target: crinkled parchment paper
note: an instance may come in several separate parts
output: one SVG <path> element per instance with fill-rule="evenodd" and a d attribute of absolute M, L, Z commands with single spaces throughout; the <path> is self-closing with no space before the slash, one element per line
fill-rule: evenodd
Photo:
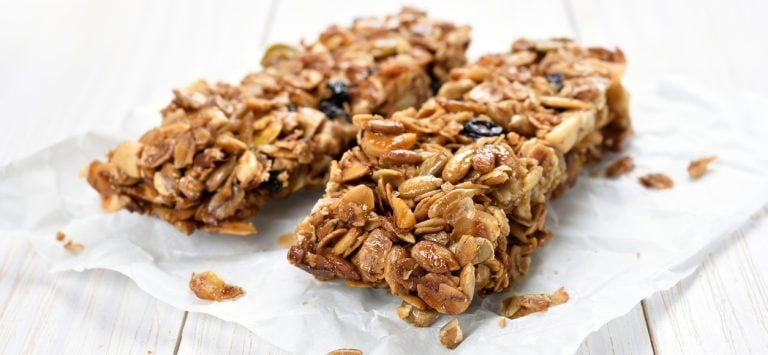
<path fill-rule="evenodd" d="M 694 270 L 705 252 L 739 227 L 768 202 L 768 160 L 765 128 L 760 124 L 767 106 L 759 97 L 741 95 L 738 101 L 673 80 L 644 89 L 633 88 L 633 117 L 637 133 L 626 152 L 635 158 L 636 169 L 615 181 L 583 174 L 575 188 L 553 204 L 549 224 L 557 236 L 536 255 L 528 279 L 505 294 L 478 300 L 460 319 L 467 340 L 456 349 L 461 352 L 552 353 L 573 353 L 588 333 L 628 311 L 643 298 L 671 286 Z M 116 133 L 87 133 L 73 137 L 0 169 L 0 233 L 2 237 L 27 238 L 56 271 L 102 268 L 124 273 L 149 294 L 180 309 L 206 313 L 244 325 L 266 341 L 291 353 L 321 353 L 343 347 L 363 349 L 366 354 L 406 352 L 418 348 L 428 353 L 444 351 L 438 340 L 438 327 L 452 317 L 443 317 L 433 328 L 417 329 L 398 319 L 394 311 L 400 301 L 381 290 L 350 288 L 339 282 L 321 283 L 286 263 L 285 251 L 276 242 L 279 235 L 289 232 L 310 209 L 320 190 L 272 204 L 255 221 L 261 232 L 254 237 L 242 238 L 197 233 L 186 237 L 161 221 L 125 212 L 107 214 L 100 211 L 98 196 L 78 174 L 91 159 L 100 158 L 124 138 L 134 138 L 161 119 L 153 110 L 133 112 L 126 120 L 125 129 Z M 509 321 L 504 329 L 498 328 L 500 301 L 511 293 L 551 292 L 564 285 L 572 300 L 547 312 Z M 248 294 L 236 301 L 217 303 L 198 300 L 187 287 L 191 273 L 213 270 L 227 282 L 244 287 Z M 638 184 L 637 177 L 649 172 L 665 172 L 677 182 L 673 190 L 649 191 Z M 708 174 L 698 181 L 689 180 L 686 170 L 689 160 L 711 154 L 719 156 Z M 85 245 L 85 251 L 77 256 L 68 253 L 54 237 L 57 230 L 63 230 L 71 239 Z"/>

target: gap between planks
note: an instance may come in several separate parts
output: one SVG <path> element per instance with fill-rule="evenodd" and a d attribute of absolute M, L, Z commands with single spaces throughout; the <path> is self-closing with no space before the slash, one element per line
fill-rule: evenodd
<path fill-rule="evenodd" d="M 276 14 L 278 6 L 278 0 L 270 0 L 267 11 L 267 16 L 259 43 L 259 47 L 262 51 L 266 49 L 266 45 L 271 32 L 271 30 L 274 24 L 273 20 Z M 189 315 L 189 311 L 185 311 L 180 325 L 178 334 L 173 354 L 177 355 L 180 349 L 181 344 L 183 336 L 183 334 L 187 319 Z"/>
<path fill-rule="evenodd" d="M 654 336 L 654 333 L 651 324 L 645 298 L 640 303 L 642 308 L 642 312 L 645 323 L 647 330 L 652 351 L 654 355 L 657 355 L 658 353 Z"/>
<path fill-rule="evenodd" d="M 573 0 L 561 0 L 565 10 L 569 26 L 572 31 L 573 39 L 578 42 L 582 42 L 582 37 L 579 28 L 577 17 L 574 8 Z M 645 298 L 640 303 L 642 310 L 642 315 L 647 331 L 652 351 L 654 355 L 658 355 L 654 334 L 649 317 Z"/>
<path fill-rule="evenodd" d="M 183 335 L 183 333 L 187 318 L 189 313 L 188 311 L 184 311 L 184 313 L 180 326 L 173 354 L 176 355 L 178 354 L 180 347 Z"/>

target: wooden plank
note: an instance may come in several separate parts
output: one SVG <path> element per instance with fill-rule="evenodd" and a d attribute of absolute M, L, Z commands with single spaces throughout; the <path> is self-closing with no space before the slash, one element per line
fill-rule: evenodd
<path fill-rule="evenodd" d="M 274 354 L 281 354 L 286 353 L 258 337 L 240 325 L 231 322 L 227 322 L 208 315 L 191 313 L 184 327 L 184 332 L 179 350 L 179 354 Z M 591 334 L 582 344 L 577 353 L 578 355 L 601 354 L 653 354 L 642 310 L 639 304 L 626 315 L 609 322 L 598 331 Z"/>
<path fill-rule="evenodd" d="M 179 353 L 198 355 L 209 354 L 213 355 L 220 354 L 267 354 L 278 355 L 287 353 L 258 337 L 243 326 L 232 322 L 228 322 L 206 314 L 190 313 L 186 322 L 180 344 Z"/>
<path fill-rule="evenodd" d="M 581 0 L 573 2 L 576 21 L 585 40 L 594 43 L 604 42 L 620 44 L 627 53 L 630 63 L 628 74 L 631 82 L 651 82 L 675 75 L 722 92 L 740 94 L 751 91 L 768 96 L 764 75 L 756 75 L 756 69 L 768 60 L 768 47 L 749 44 L 762 42 L 762 34 L 768 32 L 768 23 L 756 19 L 755 14 L 767 12 L 768 6 L 765 2 L 741 0 L 724 3 L 713 1 L 691 3 L 666 1 L 620 2 L 605 0 Z M 645 300 L 654 342 L 659 352 L 680 353 L 734 353 L 757 352 L 768 348 L 768 264 L 763 256 L 768 252 L 766 212 L 758 226 L 733 236 L 715 253 L 709 256 L 697 272 L 670 290 L 661 292 Z"/>
<path fill-rule="evenodd" d="M 653 354 L 653 351 L 645 321 L 645 319 L 640 303 L 627 314 L 608 323 L 592 334 L 584 341 L 577 352 L 578 355 L 599 354 L 599 355 L 608 354 Z"/>
<path fill-rule="evenodd" d="M 727 241 L 727 245 L 708 257 L 700 269 L 693 275 L 669 290 L 660 293 L 647 300 L 648 316 L 658 346 L 670 352 L 682 352 L 718 354 L 731 353 L 746 353 L 768 349 L 768 261 L 763 257 L 768 250 L 768 242 L 765 237 L 768 233 L 768 211 L 765 211 L 753 227 L 746 233 L 738 233 Z"/>
<path fill-rule="evenodd" d="M 149 297 L 127 278 L 113 272 L 101 270 L 78 273 L 72 272 L 49 274 L 47 264 L 33 253 L 30 246 L 24 241 L 12 239 L 0 239 L 0 325 L 0 354 L 53 353 L 77 354 L 86 353 L 169 353 L 173 351 L 183 312 Z"/>

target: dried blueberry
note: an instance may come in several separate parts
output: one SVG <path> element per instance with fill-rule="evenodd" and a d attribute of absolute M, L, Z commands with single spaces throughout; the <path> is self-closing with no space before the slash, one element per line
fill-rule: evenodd
<path fill-rule="evenodd" d="M 459 133 L 472 139 L 477 139 L 485 137 L 490 137 L 495 136 L 502 135 L 504 132 L 503 128 L 493 122 L 487 120 L 477 119 L 472 119 L 465 123 L 463 128 Z"/>
<path fill-rule="evenodd" d="M 330 91 L 331 95 L 328 99 L 335 103 L 337 107 L 340 106 L 348 100 L 349 91 L 348 87 L 346 83 L 342 81 L 331 81 L 326 84 L 327 89 Z"/>
<path fill-rule="evenodd" d="M 433 95 L 437 95 L 442 85 L 442 83 L 438 80 L 433 78 L 430 85 L 431 89 Z"/>
<path fill-rule="evenodd" d="M 322 112 L 330 119 L 335 119 L 339 118 L 348 119 L 349 117 L 347 113 L 340 105 L 333 101 L 329 99 L 324 99 L 319 102 L 318 109 Z"/>
<path fill-rule="evenodd" d="M 554 73 L 546 76 L 547 81 L 552 85 L 554 86 L 555 90 L 555 92 L 559 92 L 562 89 L 563 85 L 563 75 L 560 73 Z"/>
<path fill-rule="evenodd" d="M 269 192 L 274 193 L 280 192 L 283 188 L 283 184 L 278 179 L 279 171 L 270 171 L 269 174 L 270 175 L 268 180 L 262 183 L 262 186 L 268 190 Z"/>

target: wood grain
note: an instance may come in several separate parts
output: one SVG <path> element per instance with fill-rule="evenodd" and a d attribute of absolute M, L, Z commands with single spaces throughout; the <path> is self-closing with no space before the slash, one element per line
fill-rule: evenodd
<path fill-rule="evenodd" d="M 693 3 L 664 1 L 620 2 L 605 0 L 575 0 L 573 4 L 575 20 L 585 41 L 592 43 L 620 43 L 630 59 L 629 77 L 631 81 L 657 81 L 671 75 L 680 76 L 696 83 L 726 92 L 768 94 L 765 75 L 756 75 L 755 69 L 768 60 L 768 46 L 750 46 L 757 33 L 768 33 L 768 22 L 755 20 L 754 13 L 766 13 L 768 6 L 765 2 L 743 0 L 726 2 L 706 1 Z M 768 348 L 768 264 L 763 257 L 768 251 L 766 214 L 764 210 L 754 226 L 729 238 L 719 250 L 708 257 L 700 269 L 671 289 L 656 294 L 645 301 L 654 342 L 659 353 L 690 353 L 713 354 L 763 352 Z"/>
<path fill-rule="evenodd" d="M 149 297 L 125 277 L 105 270 L 48 274 L 46 263 L 34 254 L 25 241 L 10 239 L 0 239 L 0 333 L 0 354 L 46 354 L 57 353 L 70 354 L 97 353 L 122 354 L 126 353 L 145 354 L 149 351 L 156 353 L 172 353 L 183 312 Z"/>
<path fill-rule="evenodd" d="M 246 328 L 236 323 L 224 321 L 215 317 L 204 314 L 190 313 L 184 329 L 179 354 L 186 354 L 200 355 L 209 354 L 269 354 L 273 355 L 288 354 L 252 333 Z"/>
<path fill-rule="evenodd" d="M 653 354 L 653 352 L 643 312 L 639 303 L 626 315 L 611 321 L 589 336 L 582 344 L 576 354 L 583 355 L 593 354 L 597 355 L 608 354 Z"/>

